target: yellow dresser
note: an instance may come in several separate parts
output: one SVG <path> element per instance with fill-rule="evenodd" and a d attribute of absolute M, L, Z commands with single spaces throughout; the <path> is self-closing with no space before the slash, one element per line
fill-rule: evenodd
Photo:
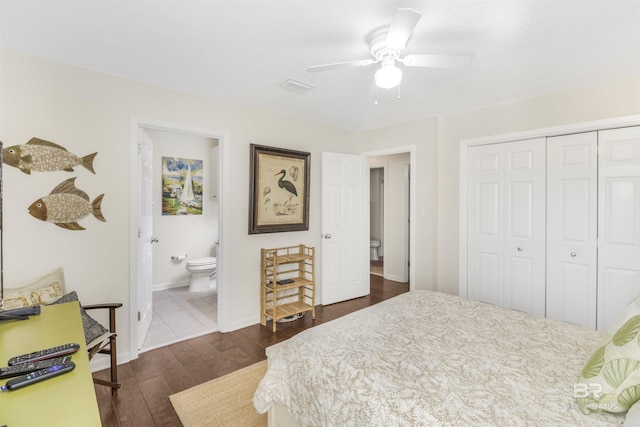
<path fill-rule="evenodd" d="M 27 426 L 100 426 L 101 424 L 89 363 L 78 302 L 71 302 L 43 307 L 40 315 L 30 317 L 28 320 L 0 323 L 0 366 L 5 367 L 11 357 L 72 342 L 80 344 L 80 349 L 71 356 L 76 366 L 74 370 L 56 377 L 12 391 L 0 392 L 0 426 L 14 427 Z M 2 379 L 0 384 L 3 385 L 11 379 Z"/>

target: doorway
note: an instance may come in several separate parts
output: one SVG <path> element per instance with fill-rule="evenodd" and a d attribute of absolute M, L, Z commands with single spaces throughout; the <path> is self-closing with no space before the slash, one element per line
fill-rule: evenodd
<path fill-rule="evenodd" d="M 384 167 L 376 167 L 370 166 L 370 207 L 369 211 L 370 217 L 370 273 L 379 276 L 384 277 L 384 269 L 383 265 L 384 261 L 384 175 L 385 171 Z"/>
<path fill-rule="evenodd" d="M 152 226 L 155 242 L 152 246 L 152 321 L 139 351 L 146 351 L 209 333 L 217 330 L 217 298 L 215 269 L 208 278 L 209 286 L 201 285 L 196 292 L 190 284 L 191 274 L 187 269 L 187 263 L 193 260 L 215 257 L 217 251 L 219 207 L 215 175 L 219 167 L 217 160 L 218 139 L 179 132 L 145 128 L 145 132 L 153 142 L 152 158 L 154 170 L 152 184 Z"/>
<path fill-rule="evenodd" d="M 365 156 L 369 158 L 370 169 L 380 168 L 384 169 L 383 184 L 383 228 L 381 246 L 383 278 L 403 283 L 408 282 L 410 290 L 415 289 L 415 284 L 410 279 L 415 276 L 415 224 L 410 220 L 415 217 L 415 186 L 411 186 L 411 171 L 415 171 L 416 153 L 415 145 L 410 145 L 362 153 Z"/>
<path fill-rule="evenodd" d="M 224 299 L 224 255 L 221 250 L 215 250 L 214 242 L 219 242 L 219 247 L 224 247 L 223 216 L 221 207 L 224 199 L 222 188 L 224 162 L 220 161 L 215 173 L 203 172 L 206 177 L 201 181 L 207 185 L 215 183 L 216 194 L 203 188 L 202 197 L 217 198 L 218 221 L 211 231 L 210 242 L 202 242 L 195 246 L 189 243 L 189 238 L 170 238 L 166 229 L 185 230 L 191 228 L 185 221 L 198 221 L 198 215 L 176 216 L 167 219 L 171 224 L 159 224 L 158 217 L 154 220 L 152 214 L 152 234 L 146 237 L 140 230 L 145 218 L 141 211 L 159 211 L 154 214 L 159 215 L 162 190 L 161 171 L 153 171 L 151 183 L 141 180 L 141 162 L 140 157 L 142 134 L 152 134 L 157 140 L 159 135 L 170 135 L 217 143 L 219 159 L 223 159 L 225 142 L 227 138 L 225 133 L 145 119 L 132 118 L 131 125 L 131 222 L 130 295 L 131 300 L 130 317 L 130 337 L 131 359 L 135 359 L 143 348 L 145 336 L 153 319 L 154 288 L 147 285 L 156 273 L 157 262 L 168 268 L 173 268 L 173 273 L 181 275 L 179 281 L 170 275 L 162 281 L 154 280 L 156 291 L 164 287 L 177 294 L 180 285 L 187 286 L 190 276 L 185 267 L 185 257 L 195 258 L 216 255 L 217 261 L 216 284 L 215 288 L 216 298 L 210 296 L 207 302 L 217 308 Z M 147 239 L 157 246 L 150 252 L 159 259 L 150 263 L 142 261 L 139 248 L 148 244 Z M 168 156 L 199 157 L 197 153 L 184 151 L 182 139 L 177 145 L 182 148 L 174 151 L 164 148 Z M 187 307 L 191 304 L 202 305 L 198 298 L 191 300 L 191 293 L 183 292 L 189 298 L 177 303 Z M 220 309 L 210 317 L 209 327 L 215 322 L 220 330 Z M 168 240 L 163 251 L 156 250 L 164 240 Z M 156 159 L 155 165 L 157 169 L 161 163 Z M 182 320 L 168 320 L 174 324 Z M 166 300 L 161 303 L 155 300 L 156 304 L 167 304 Z M 182 335 L 179 340 L 192 335 Z M 155 155 L 147 153 L 147 158 Z M 209 245 L 205 250 L 201 245 Z M 162 236 L 155 234 L 162 232 Z M 175 243 L 181 241 L 185 244 Z"/>
<path fill-rule="evenodd" d="M 409 179 L 410 163 L 410 152 L 400 153 L 369 157 L 371 176 L 370 206 L 371 230 L 371 267 L 374 273 L 382 269 L 381 275 L 386 279 L 402 283 L 408 282 L 410 275 L 409 269 L 410 227 L 410 183 Z"/>

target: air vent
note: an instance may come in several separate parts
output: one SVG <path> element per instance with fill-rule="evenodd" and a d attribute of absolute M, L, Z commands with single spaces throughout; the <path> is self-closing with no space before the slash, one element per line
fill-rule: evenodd
<path fill-rule="evenodd" d="M 306 82 L 290 78 L 280 84 L 281 87 L 288 90 L 298 93 L 305 93 L 316 87 Z"/>

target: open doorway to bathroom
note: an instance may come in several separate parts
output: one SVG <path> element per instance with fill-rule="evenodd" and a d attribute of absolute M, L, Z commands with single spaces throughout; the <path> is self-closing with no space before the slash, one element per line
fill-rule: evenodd
<path fill-rule="evenodd" d="M 150 216 L 152 225 L 151 268 L 145 273 L 150 275 L 152 316 L 149 328 L 138 337 L 138 350 L 142 352 L 218 330 L 217 320 L 218 316 L 217 255 L 218 250 L 220 209 L 218 197 L 219 162 L 218 155 L 220 140 L 211 136 L 164 128 L 144 127 L 143 131 L 150 140 L 152 149 L 148 156 L 153 164 L 152 180 L 141 191 L 150 193 Z M 202 269 L 202 260 L 207 260 L 207 268 L 213 259 L 213 268 L 206 271 L 206 287 L 200 279 L 196 287 L 191 279 Z"/>
<path fill-rule="evenodd" d="M 386 279 L 403 283 L 409 282 L 410 236 L 410 170 L 411 156 L 409 152 L 401 152 L 393 154 L 369 157 L 370 173 L 370 273 L 380 275 Z"/>
<path fill-rule="evenodd" d="M 384 167 L 371 167 L 370 170 L 370 260 L 370 273 L 379 276 L 383 276 L 384 248 L 382 244 L 384 241 Z"/>

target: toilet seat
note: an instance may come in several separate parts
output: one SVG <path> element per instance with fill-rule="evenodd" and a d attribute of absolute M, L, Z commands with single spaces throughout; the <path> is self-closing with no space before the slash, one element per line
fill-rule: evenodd
<path fill-rule="evenodd" d="M 215 257 L 202 257 L 204 258 L 199 258 L 191 260 L 190 259 L 187 263 L 188 266 L 215 266 L 217 261 Z"/>

